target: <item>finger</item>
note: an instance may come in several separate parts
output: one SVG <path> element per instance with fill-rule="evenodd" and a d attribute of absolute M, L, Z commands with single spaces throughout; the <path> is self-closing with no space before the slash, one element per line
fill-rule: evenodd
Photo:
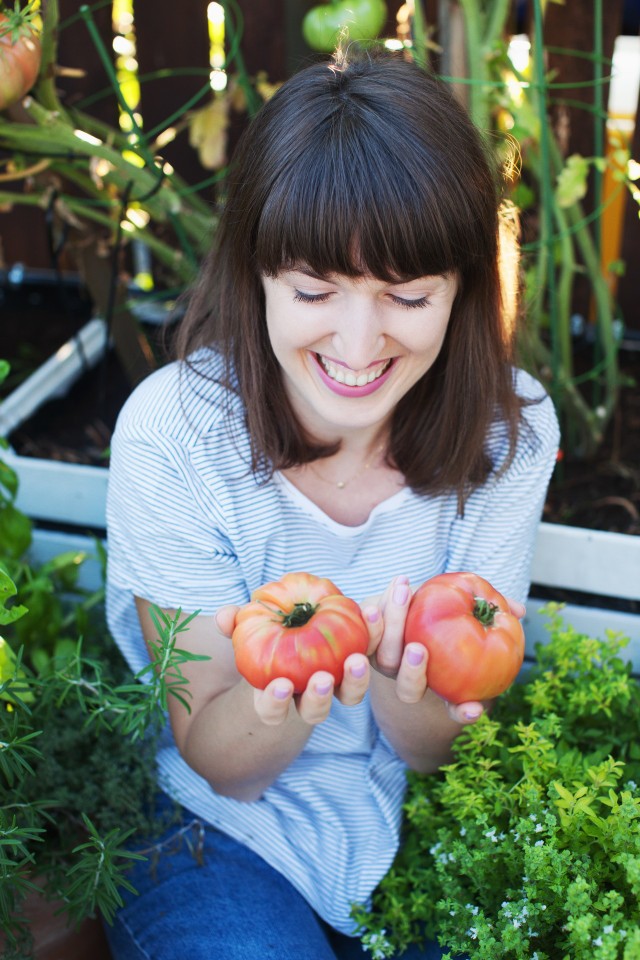
<path fill-rule="evenodd" d="M 231 637 L 235 623 L 235 619 L 237 612 L 240 608 L 235 605 L 226 605 L 218 609 L 215 615 L 216 624 L 220 632 L 227 637 Z"/>
<path fill-rule="evenodd" d="M 526 612 L 526 606 L 519 601 L 508 598 L 506 598 L 511 612 L 516 618 L 521 619 L 525 616 Z"/>
<path fill-rule="evenodd" d="M 336 692 L 336 696 L 344 705 L 354 705 L 361 702 L 365 695 L 369 685 L 370 675 L 370 665 L 367 657 L 361 654 L 352 654 L 345 660 L 343 680 Z"/>
<path fill-rule="evenodd" d="M 308 724 L 315 725 L 325 720 L 329 714 L 332 704 L 334 688 L 334 677 L 326 671 L 318 671 L 311 677 L 305 690 L 298 699 L 297 707 L 300 717 Z"/>
<path fill-rule="evenodd" d="M 369 643 L 367 651 L 367 656 L 371 656 L 376 650 L 382 636 L 384 623 L 381 610 L 377 603 L 373 601 L 366 601 L 361 608 L 362 615 L 369 631 Z"/>
<path fill-rule="evenodd" d="M 293 684 L 287 678 L 279 678 L 272 681 L 264 690 L 254 689 L 254 707 L 261 721 L 267 725 L 278 725 L 284 722 L 288 715 L 293 695 Z"/>
<path fill-rule="evenodd" d="M 477 701 L 470 701 L 454 705 L 447 702 L 447 707 L 450 717 L 456 722 L 465 725 L 475 723 L 482 715 L 485 711 L 484 703 Z"/>
<path fill-rule="evenodd" d="M 399 699 L 406 703 L 415 703 L 421 700 L 427 689 L 427 665 L 428 655 L 425 647 L 419 643 L 409 643 L 405 648 L 396 679 L 396 692 Z"/>
<path fill-rule="evenodd" d="M 376 650 L 376 664 L 381 672 L 390 676 L 395 676 L 399 668 L 402 659 L 404 646 L 404 630 L 411 592 L 408 576 L 397 576 L 392 582 L 389 589 L 385 594 L 383 610 L 384 626 L 383 634 Z"/>

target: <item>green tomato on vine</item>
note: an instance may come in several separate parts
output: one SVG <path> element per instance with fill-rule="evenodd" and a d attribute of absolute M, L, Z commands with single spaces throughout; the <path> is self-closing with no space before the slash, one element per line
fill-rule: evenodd
<path fill-rule="evenodd" d="M 312 49 L 326 53 L 334 51 L 341 33 L 346 27 L 348 40 L 358 40 L 373 39 L 378 36 L 387 19 L 387 8 L 384 0 L 330 0 L 310 9 L 303 19 L 302 30 L 305 41 Z"/>

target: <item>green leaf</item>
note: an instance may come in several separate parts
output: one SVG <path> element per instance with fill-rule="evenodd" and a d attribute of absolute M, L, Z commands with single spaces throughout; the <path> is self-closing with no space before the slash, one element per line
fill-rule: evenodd
<path fill-rule="evenodd" d="M 16 559 L 20 558 L 30 546 L 32 534 L 32 527 L 30 519 L 11 504 L 11 503 L 0 504 L 0 553 Z"/>
<path fill-rule="evenodd" d="M 12 579 L 0 568 L 0 624 L 6 625 L 14 622 L 27 613 L 27 608 L 21 605 L 6 606 L 7 601 L 17 595 L 17 589 Z"/>
<path fill-rule="evenodd" d="M 585 197 L 587 190 L 587 181 L 589 169 L 589 161 L 577 153 L 568 157 L 564 167 L 558 176 L 556 188 L 556 199 L 560 208 L 567 208 Z"/>

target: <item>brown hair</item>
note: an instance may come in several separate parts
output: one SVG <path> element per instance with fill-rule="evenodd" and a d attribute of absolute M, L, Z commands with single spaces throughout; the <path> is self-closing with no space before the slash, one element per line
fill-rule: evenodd
<path fill-rule="evenodd" d="M 178 342 L 178 355 L 184 359 L 199 346 L 215 346 L 226 357 L 229 382 L 235 381 L 244 403 L 253 452 L 253 468 L 281 469 L 331 454 L 337 449 L 320 446 L 304 433 L 293 414 L 267 333 L 261 278 L 302 263 L 321 276 L 336 273 L 353 277 L 366 273 L 387 281 L 456 272 L 460 282 L 443 347 L 434 365 L 398 404 L 393 417 L 389 458 L 416 492 L 457 491 L 461 503 L 491 472 L 485 449 L 487 430 L 498 415 L 506 422 L 513 457 L 522 405 L 514 392 L 510 342 L 503 323 L 498 264 L 498 201 L 496 179 L 480 135 L 445 85 L 400 55 L 368 52 L 349 60 L 315 64 L 292 76 L 264 106 L 244 134 L 235 154 L 225 204 L 213 246 L 192 292 Z"/>

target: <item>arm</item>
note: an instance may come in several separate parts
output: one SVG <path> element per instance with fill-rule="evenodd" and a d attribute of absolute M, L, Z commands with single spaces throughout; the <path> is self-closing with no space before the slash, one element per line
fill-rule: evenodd
<path fill-rule="evenodd" d="M 333 695 L 333 678 L 322 671 L 314 674 L 305 692 L 300 697 L 293 697 L 291 682 L 283 678 L 272 681 L 264 691 L 252 688 L 237 672 L 230 638 L 236 607 L 221 608 L 216 617 L 198 616 L 192 620 L 181 641 L 181 647 L 210 659 L 185 663 L 180 669 L 189 684 L 190 712 L 175 698 L 169 697 L 169 716 L 176 744 L 186 762 L 220 794 L 246 801 L 258 799 L 264 791 L 299 754 L 304 747 L 315 725 L 328 715 Z M 368 680 L 368 670 L 358 677 L 366 657 L 354 654 L 347 663 L 348 680 L 341 685 L 344 702 L 358 702 L 364 695 Z M 137 598 L 136 604 L 145 639 L 148 645 L 156 636 L 147 601 Z M 164 611 L 171 617 L 176 611 Z"/>

